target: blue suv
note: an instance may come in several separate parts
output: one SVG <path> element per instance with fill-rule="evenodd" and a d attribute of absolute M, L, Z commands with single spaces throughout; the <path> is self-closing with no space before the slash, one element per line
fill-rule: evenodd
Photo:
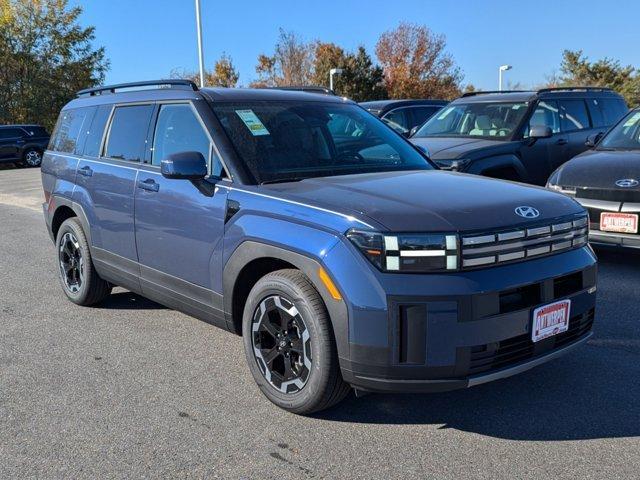
<path fill-rule="evenodd" d="M 596 257 L 587 243 L 588 225 L 585 209 L 566 195 L 534 187 L 437 169 L 420 150 L 356 104 L 343 98 L 292 91 L 247 89 L 200 89 L 189 81 L 171 80 L 104 87 L 83 91 L 63 109 L 42 165 L 45 222 L 54 243 L 62 288 L 69 299 L 79 305 L 97 304 L 117 285 L 242 336 L 249 368 L 260 389 L 274 404 L 302 415 L 335 405 L 349 392 L 432 392 L 467 387 L 516 374 L 556 357 L 586 340 L 591 335 L 596 289 Z"/>

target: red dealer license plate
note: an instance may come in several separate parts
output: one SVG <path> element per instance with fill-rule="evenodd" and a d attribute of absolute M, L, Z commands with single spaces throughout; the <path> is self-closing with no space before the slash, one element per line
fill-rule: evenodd
<path fill-rule="evenodd" d="M 534 342 L 559 334 L 568 330 L 570 314 L 571 300 L 562 300 L 557 302 L 536 308 L 533 313 L 532 340 Z"/>
<path fill-rule="evenodd" d="M 638 232 L 638 215 L 636 214 L 602 212 L 600 219 L 600 230 L 609 232 L 626 233 L 631 233 L 633 234 Z"/>

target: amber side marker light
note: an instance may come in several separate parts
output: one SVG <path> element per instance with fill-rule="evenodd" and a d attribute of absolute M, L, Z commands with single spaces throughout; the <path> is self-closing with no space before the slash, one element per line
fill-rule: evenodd
<path fill-rule="evenodd" d="M 333 282 L 329 276 L 321 266 L 318 271 L 320 279 L 323 283 L 334 300 L 342 300 L 341 295 Z"/>

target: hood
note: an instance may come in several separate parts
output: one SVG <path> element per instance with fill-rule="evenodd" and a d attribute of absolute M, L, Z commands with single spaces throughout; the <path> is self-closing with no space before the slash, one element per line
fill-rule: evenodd
<path fill-rule="evenodd" d="M 505 145 L 506 141 L 484 139 L 469 137 L 414 137 L 409 140 L 417 146 L 428 148 L 427 149 L 432 160 L 445 160 L 456 159 L 461 157 L 468 152 L 486 148 L 491 148 Z"/>
<path fill-rule="evenodd" d="M 585 187 L 599 189 L 614 190 L 618 189 L 626 191 L 633 189 L 616 187 L 616 181 L 624 179 L 634 179 L 640 182 L 640 151 L 628 151 L 618 150 L 614 151 L 596 150 L 590 150 L 579 155 L 559 168 L 552 176 L 550 180 L 555 184 L 568 187 Z"/>
<path fill-rule="evenodd" d="M 436 170 L 393 172 L 314 178 L 301 181 L 263 186 L 265 192 L 299 202 L 316 206 L 348 215 L 357 215 L 364 219 L 371 219 L 391 231 L 404 232 L 469 231 L 505 228 L 552 219 L 580 212 L 584 209 L 569 197 L 546 189 L 470 175 Z M 530 206 L 539 210 L 540 216 L 533 220 L 526 220 L 516 215 L 514 210 L 520 206 Z"/>

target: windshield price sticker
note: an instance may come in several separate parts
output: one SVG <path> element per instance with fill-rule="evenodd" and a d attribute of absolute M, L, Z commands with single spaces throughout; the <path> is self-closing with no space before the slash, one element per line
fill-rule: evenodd
<path fill-rule="evenodd" d="M 255 136 L 270 135 L 270 133 L 257 116 L 250 108 L 246 110 L 236 110 L 235 112 L 241 119 L 245 124 L 251 133 Z"/>

